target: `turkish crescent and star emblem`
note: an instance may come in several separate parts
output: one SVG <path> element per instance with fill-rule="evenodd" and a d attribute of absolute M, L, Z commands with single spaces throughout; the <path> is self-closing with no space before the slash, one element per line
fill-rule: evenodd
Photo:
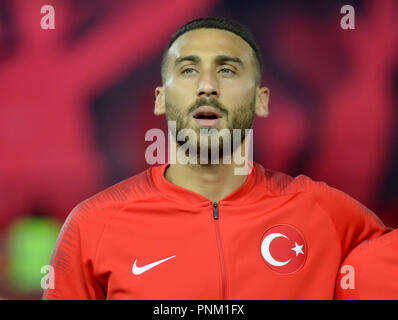
<path fill-rule="evenodd" d="M 296 228 L 290 225 L 283 224 L 274 226 L 268 229 L 264 234 L 261 241 L 261 254 L 266 264 L 273 270 L 279 273 L 284 273 L 286 274 L 296 272 L 304 265 L 308 252 L 304 238 Z"/>

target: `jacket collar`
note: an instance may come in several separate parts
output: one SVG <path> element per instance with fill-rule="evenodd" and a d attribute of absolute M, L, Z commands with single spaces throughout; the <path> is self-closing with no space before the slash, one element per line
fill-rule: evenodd
<path fill-rule="evenodd" d="M 210 200 L 199 194 L 190 190 L 184 188 L 172 183 L 165 178 L 165 173 L 170 164 L 166 162 L 166 164 L 150 167 L 150 173 L 152 182 L 155 189 L 165 196 L 181 203 L 186 203 L 190 205 L 208 206 L 211 202 Z M 251 162 L 252 168 L 244 183 L 236 190 L 218 202 L 242 202 L 249 197 L 249 195 L 254 186 L 259 183 L 258 171 L 261 171 L 260 167 L 257 163 Z"/>

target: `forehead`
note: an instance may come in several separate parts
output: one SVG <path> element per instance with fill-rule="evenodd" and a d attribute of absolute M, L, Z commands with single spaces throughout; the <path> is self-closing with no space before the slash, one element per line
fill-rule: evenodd
<path fill-rule="evenodd" d="M 238 57 L 243 61 L 250 61 L 252 58 L 252 49 L 249 44 L 237 35 L 229 31 L 224 30 L 203 28 L 189 31 L 180 36 L 173 44 L 170 48 L 168 54 L 170 59 L 175 59 L 181 56 L 190 55 L 196 55 L 205 57 L 209 57 L 219 55 L 229 55 Z"/>

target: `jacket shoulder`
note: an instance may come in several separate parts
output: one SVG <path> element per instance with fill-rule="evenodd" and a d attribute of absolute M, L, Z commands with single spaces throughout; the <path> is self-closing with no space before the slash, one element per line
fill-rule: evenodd
<path fill-rule="evenodd" d="M 257 164 L 256 169 L 258 173 L 257 176 L 257 182 L 263 182 L 266 187 L 268 192 L 272 194 L 282 194 L 280 195 L 291 194 L 301 192 L 306 192 L 313 193 L 325 191 L 330 187 L 325 183 L 321 181 L 316 181 L 305 175 L 301 174 L 297 176 L 293 177 L 293 176 L 282 172 L 270 169 L 264 169 L 261 165 Z"/>
<path fill-rule="evenodd" d="M 152 199 L 160 195 L 153 186 L 151 180 L 151 167 L 149 169 L 123 180 L 103 190 L 84 200 L 75 206 L 66 220 L 79 220 L 81 223 L 87 220 L 99 222 L 107 220 L 125 206 L 136 201 L 143 201 Z"/>

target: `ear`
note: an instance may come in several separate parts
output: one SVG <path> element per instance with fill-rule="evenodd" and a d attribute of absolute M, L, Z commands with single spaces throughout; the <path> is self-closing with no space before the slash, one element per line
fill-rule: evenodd
<path fill-rule="evenodd" d="M 257 93 L 255 110 L 255 114 L 260 117 L 267 117 L 269 114 L 268 104 L 269 102 L 269 93 L 270 95 L 269 89 L 265 87 L 262 87 L 258 89 Z"/>
<path fill-rule="evenodd" d="M 155 102 L 154 114 L 156 115 L 160 115 L 165 113 L 166 109 L 165 104 L 164 91 L 164 87 L 156 87 L 155 92 L 156 99 Z"/>

